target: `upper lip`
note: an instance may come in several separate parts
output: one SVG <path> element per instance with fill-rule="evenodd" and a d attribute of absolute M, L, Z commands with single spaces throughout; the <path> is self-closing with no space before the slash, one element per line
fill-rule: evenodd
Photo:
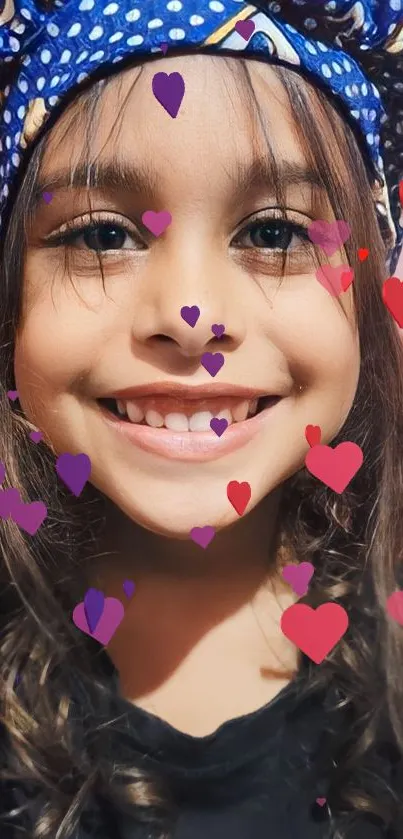
<path fill-rule="evenodd" d="M 124 388 L 104 395 L 100 398 L 112 398 L 122 400 L 134 399 L 146 396 L 163 395 L 185 400 L 193 400 L 211 398 L 216 398 L 222 396 L 232 396 L 247 399 L 252 399 L 277 395 L 267 390 L 221 383 L 206 385 L 191 386 L 177 383 L 163 382 Z"/>

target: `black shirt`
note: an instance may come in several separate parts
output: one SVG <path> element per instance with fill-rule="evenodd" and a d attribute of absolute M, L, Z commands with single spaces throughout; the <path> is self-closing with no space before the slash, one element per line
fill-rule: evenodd
<path fill-rule="evenodd" d="M 301 680 L 296 680 L 279 693 L 268 705 L 256 711 L 224 723 L 213 733 L 203 737 L 194 737 L 178 731 L 166 722 L 118 697 L 114 678 L 112 695 L 117 705 L 107 707 L 106 719 L 116 714 L 120 721 L 112 731 L 113 749 L 120 763 L 134 763 L 163 779 L 175 806 L 175 816 L 170 835 L 173 839 L 304 839 L 327 839 L 332 836 L 332 808 L 316 799 L 327 798 L 326 762 L 317 760 L 327 737 L 337 735 L 329 716 L 325 696 L 301 694 Z M 83 819 L 82 826 L 71 839 L 152 839 L 160 835 L 131 815 L 123 816 L 111 810 L 111 806 L 98 797 L 94 809 L 95 817 Z M 385 832 L 368 817 L 360 815 L 347 834 L 347 839 L 385 839 Z M 20 833 L 1 831 L 1 839 L 12 839 Z M 339 717 L 340 737 L 345 723 Z"/>

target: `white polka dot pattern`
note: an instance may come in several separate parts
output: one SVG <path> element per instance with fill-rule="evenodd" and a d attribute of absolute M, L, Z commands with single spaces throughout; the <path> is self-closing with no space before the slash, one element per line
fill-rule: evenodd
<path fill-rule="evenodd" d="M 403 0 L 383 0 L 379 4 L 369 0 L 255 0 L 254 7 L 243 0 L 63 0 L 54 0 L 52 9 L 45 11 L 32 0 L 20 0 L 13 21 L 2 22 L 0 12 L 0 62 L 12 70 L 13 84 L 3 91 L 0 115 L 0 229 L 7 217 L 13 186 L 18 187 L 18 173 L 27 147 L 35 141 L 51 110 L 62 102 L 64 95 L 102 66 L 107 74 L 110 67 L 130 56 L 139 61 L 155 54 L 162 42 L 190 51 L 195 48 L 216 52 L 228 50 L 250 57 L 264 57 L 302 71 L 331 95 L 353 127 L 363 137 L 368 167 L 382 180 L 388 182 L 378 209 L 384 226 L 387 221 L 397 242 L 390 255 L 390 267 L 395 266 L 403 237 L 403 216 L 398 198 L 398 184 L 403 175 Z M 256 30 L 247 42 L 235 29 L 235 22 L 246 17 L 254 21 Z M 208 41 L 214 35 L 214 45 Z"/>

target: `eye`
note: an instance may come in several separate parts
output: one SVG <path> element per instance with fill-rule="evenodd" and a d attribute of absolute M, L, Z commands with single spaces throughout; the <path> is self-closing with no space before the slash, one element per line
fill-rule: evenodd
<path fill-rule="evenodd" d="M 63 246 L 103 253 L 108 251 L 133 250 L 143 249 L 145 247 L 133 230 L 113 220 L 93 221 L 89 224 L 81 223 L 66 225 L 65 229 L 47 238 L 47 244 L 54 247 Z"/>
<path fill-rule="evenodd" d="M 294 222 L 281 220 L 282 219 L 270 219 L 253 221 L 239 232 L 232 243 L 236 247 L 265 249 L 281 251 L 288 251 L 294 238 L 306 241 L 310 241 L 305 227 Z"/>

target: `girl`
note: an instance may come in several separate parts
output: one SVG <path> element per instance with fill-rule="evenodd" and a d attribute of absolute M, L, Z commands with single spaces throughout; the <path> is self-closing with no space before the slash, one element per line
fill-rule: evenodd
<path fill-rule="evenodd" d="M 398 333 L 400 288 L 390 281 L 400 248 L 398 192 L 402 129 L 399 90 L 402 15 L 400 0 L 316 3 L 168 2 L 73 0 L 40 8 L 32 1 L 3 10 L 0 53 L 3 57 L 1 251 L 0 618 L 1 838 L 68 839 L 152 838 L 308 839 L 376 839 L 402 836 L 403 658 L 400 600 L 403 529 L 403 359 Z"/>

